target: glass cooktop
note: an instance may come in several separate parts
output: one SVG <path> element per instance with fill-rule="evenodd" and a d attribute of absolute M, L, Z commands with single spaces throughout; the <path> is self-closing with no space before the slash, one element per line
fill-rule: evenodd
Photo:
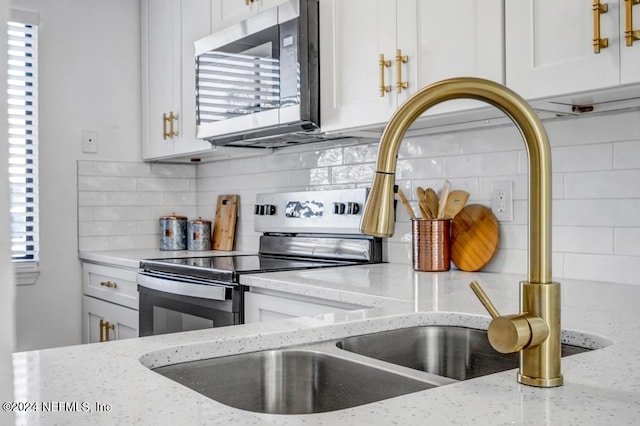
<path fill-rule="evenodd" d="M 139 266 L 146 271 L 154 271 L 179 275 L 184 275 L 230 282 L 237 282 L 238 275 L 243 274 L 282 271 L 318 268 L 358 264 L 358 262 L 341 260 L 331 260 L 263 255 L 239 255 L 157 259 L 142 260 Z"/>

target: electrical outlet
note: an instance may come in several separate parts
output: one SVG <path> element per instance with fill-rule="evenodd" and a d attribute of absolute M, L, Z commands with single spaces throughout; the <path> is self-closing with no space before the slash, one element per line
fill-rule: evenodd
<path fill-rule="evenodd" d="M 491 208 L 498 221 L 509 222 L 513 221 L 513 181 L 507 181 L 505 182 L 494 182 L 491 186 Z"/>
<path fill-rule="evenodd" d="M 98 149 L 97 148 L 97 132 L 89 130 L 82 130 L 82 153 L 97 153 Z"/>

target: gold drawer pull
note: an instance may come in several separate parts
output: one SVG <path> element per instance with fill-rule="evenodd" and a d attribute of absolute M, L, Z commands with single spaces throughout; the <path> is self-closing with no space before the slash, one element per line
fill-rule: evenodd
<path fill-rule="evenodd" d="M 608 12 L 608 3 L 601 3 L 600 0 L 593 0 L 593 4 L 592 7 L 593 11 L 594 29 L 593 44 L 594 50 L 594 54 L 599 54 L 601 49 L 608 47 L 608 38 L 600 38 L 600 15 Z"/>
<path fill-rule="evenodd" d="M 640 0 L 625 0 L 625 7 L 626 15 L 625 13 L 626 21 L 625 36 L 626 42 L 626 46 L 632 46 L 635 40 L 640 40 L 640 30 L 633 30 L 633 6 L 640 4 Z"/>
<path fill-rule="evenodd" d="M 109 288 L 117 288 L 117 283 L 108 281 L 102 281 L 104 282 L 100 282 L 100 285 Z"/>
<path fill-rule="evenodd" d="M 380 54 L 379 64 L 380 70 L 380 97 L 384 97 L 386 93 L 391 91 L 391 86 L 385 85 L 385 67 L 391 67 L 391 60 L 385 60 L 384 54 Z"/>
<path fill-rule="evenodd" d="M 396 68 L 397 74 L 397 80 L 396 85 L 397 89 L 397 93 L 401 93 L 403 89 L 408 88 L 408 81 L 402 81 L 402 64 L 408 62 L 408 56 L 402 54 L 401 49 L 397 49 L 395 58 L 396 62 L 397 70 Z"/>

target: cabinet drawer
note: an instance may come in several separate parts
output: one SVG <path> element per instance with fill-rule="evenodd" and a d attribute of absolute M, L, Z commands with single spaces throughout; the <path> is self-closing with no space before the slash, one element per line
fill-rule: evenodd
<path fill-rule="evenodd" d="M 110 267 L 106 266 L 89 263 L 83 263 L 83 290 L 85 295 L 88 295 L 137 310 L 138 308 L 138 294 L 136 280 L 137 270 L 131 269 Z"/>

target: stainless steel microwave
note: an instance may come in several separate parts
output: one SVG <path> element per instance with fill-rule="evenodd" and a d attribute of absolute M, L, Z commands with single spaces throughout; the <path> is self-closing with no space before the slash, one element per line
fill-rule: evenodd
<path fill-rule="evenodd" d="M 214 145 L 253 147 L 276 147 L 322 139 L 319 129 L 319 55 L 318 0 L 292 0 L 266 10 L 243 21 L 195 42 L 196 68 L 196 96 L 197 138 L 210 141 Z"/>

